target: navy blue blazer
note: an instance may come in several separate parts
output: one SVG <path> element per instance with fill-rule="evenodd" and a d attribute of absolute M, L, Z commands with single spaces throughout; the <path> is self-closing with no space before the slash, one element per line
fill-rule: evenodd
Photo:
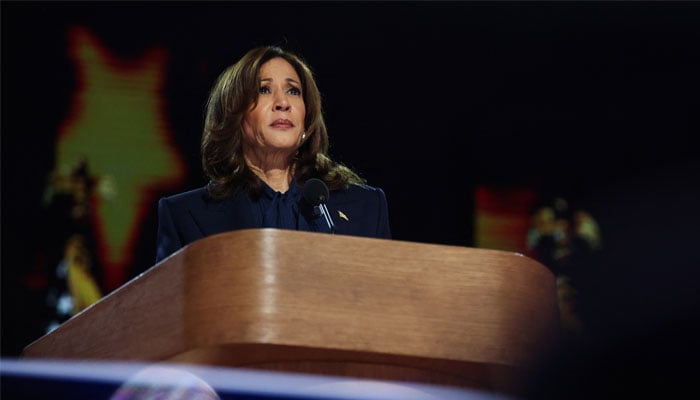
<path fill-rule="evenodd" d="M 159 199 L 158 206 L 158 223 L 156 263 L 162 260 L 186 245 L 210 235 L 239 229 L 260 228 L 253 215 L 253 202 L 245 191 L 239 191 L 223 200 L 216 201 L 209 196 L 205 188 L 201 188 Z M 391 235 L 388 218 L 387 200 L 382 189 L 365 185 L 350 184 L 347 189 L 332 191 L 327 202 L 327 207 L 335 225 L 334 233 L 348 235 L 390 239 Z M 310 206 L 306 204 L 298 204 L 299 218 L 305 218 L 310 231 L 331 232 L 322 216 L 314 215 Z M 299 203 L 306 203 L 302 198 Z"/>

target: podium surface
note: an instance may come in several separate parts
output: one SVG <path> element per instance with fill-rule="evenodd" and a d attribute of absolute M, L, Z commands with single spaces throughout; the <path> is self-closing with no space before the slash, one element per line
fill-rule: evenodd
<path fill-rule="evenodd" d="M 218 234 L 192 243 L 113 292 L 25 348 L 22 357 L 178 362 L 411 381 L 492 389 L 510 385 L 536 361 L 542 350 L 557 339 L 558 315 L 555 281 L 552 273 L 541 264 L 525 256 L 504 251 L 272 229 L 251 229 Z"/>

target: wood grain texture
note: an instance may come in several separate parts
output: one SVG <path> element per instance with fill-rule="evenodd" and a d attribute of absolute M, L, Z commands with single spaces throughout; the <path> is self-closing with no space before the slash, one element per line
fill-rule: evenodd
<path fill-rule="evenodd" d="M 498 379 L 527 370 L 549 344 L 556 340 L 558 317 L 554 277 L 548 269 L 530 258 L 504 251 L 270 229 L 255 229 L 230 232 L 212 236 L 187 246 L 25 348 L 23 357 L 142 360 L 187 362 L 357 376 L 371 375 L 375 377 L 492 388 Z"/>

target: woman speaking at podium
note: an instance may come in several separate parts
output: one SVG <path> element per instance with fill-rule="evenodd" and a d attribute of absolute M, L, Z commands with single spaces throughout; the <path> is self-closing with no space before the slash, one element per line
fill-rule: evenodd
<path fill-rule="evenodd" d="M 328 157 L 329 138 L 322 114 L 321 97 L 311 70 L 299 56 L 275 46 L 253 48 L 219 76 L 209 95 L 201 144 L 202 166 L 210 182 L 204 187 L 160 199 L 158 206 L 157 263 L 187 244 L 210 235 L 233 230 L 252 228 L 274 228 L 332 233 L 379 238 L 391 238 L 387 202 L 383 189 L 369 186 L 352 170 Z"/>

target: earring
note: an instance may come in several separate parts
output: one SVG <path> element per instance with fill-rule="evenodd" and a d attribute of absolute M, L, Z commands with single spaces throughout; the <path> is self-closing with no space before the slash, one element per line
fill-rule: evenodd
<path fill-rule="evenodd" d="M 302 141 L 305 140 L 306 136 L 306 133 L 304 132 L 303 131 L 301 139 Z"/>

